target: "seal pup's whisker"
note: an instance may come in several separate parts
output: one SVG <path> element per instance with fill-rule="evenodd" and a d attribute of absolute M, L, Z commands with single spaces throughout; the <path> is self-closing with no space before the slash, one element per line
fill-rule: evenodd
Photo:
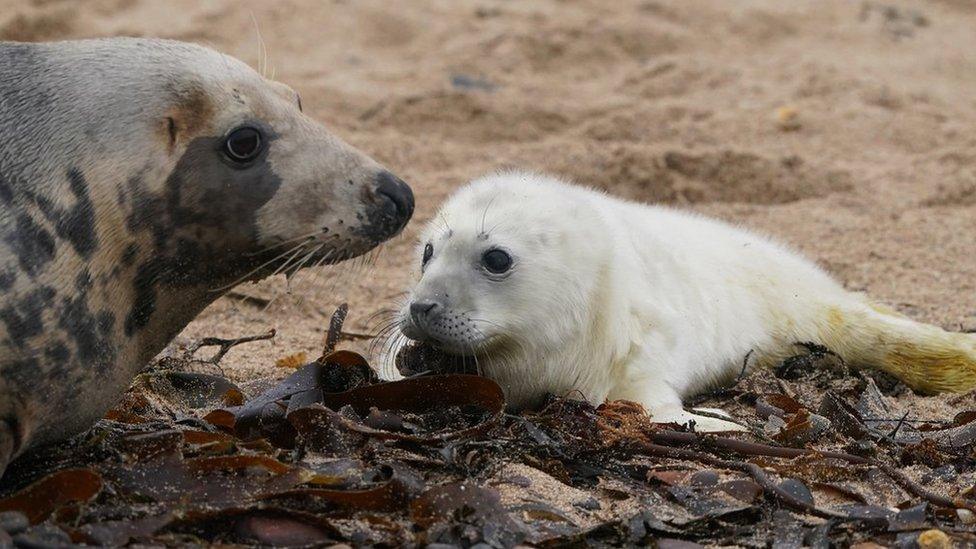
<path fill-rule="evenodd" d="M 442 212 L 440 212 L 438 216 L 438 217 L 441 221 L 445 230 L 450 233 L 454 231 L 453 230 Z"/>
<path fill-rule="evenodd" d="M 402 306 L 403 302 L 402 296 L 398 300 L 398 304 L 388 308 L 382 308 L 376 311 L 363 320 L 368 324 L 377 319 L 392 318 L 399 318 L 399 306 Z"/>
<path fill-rule="evenodd" d="M 470 345 L 469 347 L 472 358 L 475 364 L 475 370 L 478 375 L 483 375 L 483 373 L 479 363 L 477 351 L 473 345 Z"/>
<path fill-rule="evenodd" d="M 487 236 L 488 233 L 485 232 L 485 227 L 488 211 L 491 206 L 497 198 L 497 196 L 493 196 L 485 207 L 481 217 L 481 224 L 478 232 L 480 236 Z"/>
<path fill-rule="evenodd" d="M 379 344 L 387 337 L 399 330 L 402 323 L 401 319 L 397 318 L 392 318 L 392 319 L 382 322 L 375 328 L 367 328 L 368 333 L 371 333 L 373 337 L 373 341 L 370 346 L 370 354 L 374 349 L 374 345 Z"/>
<path fill-rule="evenodd" d="M 381 337 L 373 340 L 380 345 L 375 349 L 371 343 L 368 352 L 370 356 L 375 356 L 377 363 L 381 365 L 380 372 L 388 374 L 387 378 L 392 379 L 397 371 L 396 364 L 396 356 L 397 352 L 405 342 L 406 338 L 395 328 L 387 332 Z M 380 352 L 375 352 L 377 348 Z"/>
<path fill-rule="evenodd" d="M 390 347 L 387 351 L 385 360 L 381 360 L 381 364 L 384 364 L 385 372 L 391 379 L 399 373 L 396 364 L 396 357 L 399 350 L 408 343 L 407 338 L 401 333 L 397 332 L 394 336 Z"/>

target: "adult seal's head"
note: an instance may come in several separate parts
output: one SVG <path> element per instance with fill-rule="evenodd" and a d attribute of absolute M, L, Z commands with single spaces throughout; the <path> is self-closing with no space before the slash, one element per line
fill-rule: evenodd
<path fill-rule="evenodd" d="M 585 359 L 598 349 L 587 348 L 598 338 L 587 333 L 594 324 L 595 305 L 599 303 L 600 282 L 606 268 L 608 238 L 595 211 L 544 177 L 513 172 L 475 180 L 452 196 L 423 231 L 417 254 L 418 280 L 399 315 L 402 333 L 411 339 L 421 341 L 466 361 L 501 384 L 509 404 L 516 408 L 530 405 L 547 392 L 558 393 L 585 388 L 590 369 L 585 368 Z"/>
<path fill-rule="evenodd" d="M 303 114 L 298 94 L 286 86 L 264 78 L 239 61 L 203 47 L 170 41 L 129 38 L 38 44 L 0 43 L 0 293 L 0 464 L 30 445 L 51 441 L 88 427 L 115 402 L 136 372 L 209 303 L 235 283 L 361 255 L 400 231 L 412 215 L 413 199 L 409 186 Z"/>

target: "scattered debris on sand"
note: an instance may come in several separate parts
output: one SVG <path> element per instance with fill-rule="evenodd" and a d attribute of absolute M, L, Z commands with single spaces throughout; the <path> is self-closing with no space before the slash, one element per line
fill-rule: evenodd
<path fill-rule="evenodd" d="M 401 365 L 426 372 L 397 382 L 380 382 L 361 355 L 337 349 L 344 310 L 331 325 L 324 355 L 257 391 L 245 391 L 217 375 L 181 371 L 172 365 L 141 375 L 118 407 L 86 435 L 65 446 L 37 452 L 12 464 L 3 482 L 0 504 L 0 542 L 28 546 L 76 543 L 115 546 L 134 543 L 314 546 L 336 543 L 395 546 L 432 544 L 511 546 L 628 545 L 656 541 L 659 547 L 734 546 L 748 547 L 851 546 L 860 543 L 904 547 L 939 547 L 976 543 L 975 394 L 920 398 L 890 378 L 848 370 L 840 359 L 822 347 L 803 345 L 780 368 L 744 374 L 733 387 L 704 396 L 694 404 L 725 408 L 750 424 L 752 432 L 721 436 L 652 422 L 638 404 L 618 400 L 598 407 L 570 398 L 552 396 L 540 410 L 506 413 L 502 390 L 492 380 L 461 371 L 424 349 L 412 348 L 401 357 Z M 220 349 L 237 340 L 212 340 Z"/>

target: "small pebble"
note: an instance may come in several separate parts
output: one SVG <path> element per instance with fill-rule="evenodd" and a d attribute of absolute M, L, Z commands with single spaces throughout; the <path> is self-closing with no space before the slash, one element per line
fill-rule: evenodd
<path fill-rule="evenodd" d="M 716 471 L 710 470 L 704 470 L 694 473 L 689 480 L 689 484 L 695 486 L 700 486 L 704 487 L 717 485 L 720 479 L 719 475 Z"/>
<path fill-rule="evenodd" d="M 589 497 L 589 498 L 582 500 L 574 502 L 575 506 L 585 510 L 593 511 L 600 510 L 602 506 L 595 498 Z"/>
<path fill-rule="evenodd" d="M 72 542 L 70 536 L 58 527 L 48 524 L 41 524 L 23 533 L 14 536 L 14 545 L 19 548 L 44 549 L 63 547 L 72 547 Z"/>
<path fill-rule="evenodd" d="M 933 529 L 920 533 L 916 541 L 921 549 L 952 549 L 953 545 L 948 535 L 941 531 L 936 529 Z"/>
<path fill-rule="evenodd" d="M 472 77 L 467 75 L 459 74 L 451 76 L 451 83 L 455 88 L 467 90 L 477 90 L 489 92 L 494 91 L 496 87 L 494 84 L 484 79 Z"/>
<path fill-rule="evenodd" d="M 779 128 L 784 131 L 791 131 L 798 130 L 801 126 L 798 110 L 794 107 L 790 106 L 781 106 L 776 111 L 776 121 Z"/>
<path fill-rule="evenodd" d="M 815 505 L 815 501 L 813 496 L 809 489 L 805 484 L 798 480 L 790 478 L 788 478 L 779 483 L 779 488 L 783 490 L 799 500 L 811 505 Z"/>
<path fill-rule="evenodd" d="M 971 511 L 967 509 L 957 509 L 956 513 L 957 513 L 958 520 L 964 524 L 969 525 L 976 523 L 976 515 Z"/>
<path fill-rule="evenodd" d="M 0 529 L 11 535 L 15 535 L 27 529 L 30 524 L 28 518 L 23 513 L 16 511 L 8 511 L 4 512 L 0 512 Z"/>

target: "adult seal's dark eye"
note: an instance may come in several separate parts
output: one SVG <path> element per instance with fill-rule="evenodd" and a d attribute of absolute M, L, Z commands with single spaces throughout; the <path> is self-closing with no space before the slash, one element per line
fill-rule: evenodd
<path fill-rule="evenodd" d="M 252 127 L 242 127 L 232 131 L 227 137 L 224 144 L 224 152 L 229 159 L 237 163 L 244 164 L 254 160 L 260 154 L 262 149 L 263 141 L 260 131 Z"/>
<path fill-rule="evenodd" d="M 502 274 L 508 271 L 512 267 L 513 261 L 510 255 L 505 251 L 498 249 L 494 249 L 486 251 L 482 258 L 482 262 L 486 270 L 495 274 Z"/>
<path fill-rule="evenodd" d="M 424 249 L 422 260 L 422 267 L 426 266 L 426 265 L 430 260 L 433 254 L 433 248 L 432 244 L 428 243 Z"/>

